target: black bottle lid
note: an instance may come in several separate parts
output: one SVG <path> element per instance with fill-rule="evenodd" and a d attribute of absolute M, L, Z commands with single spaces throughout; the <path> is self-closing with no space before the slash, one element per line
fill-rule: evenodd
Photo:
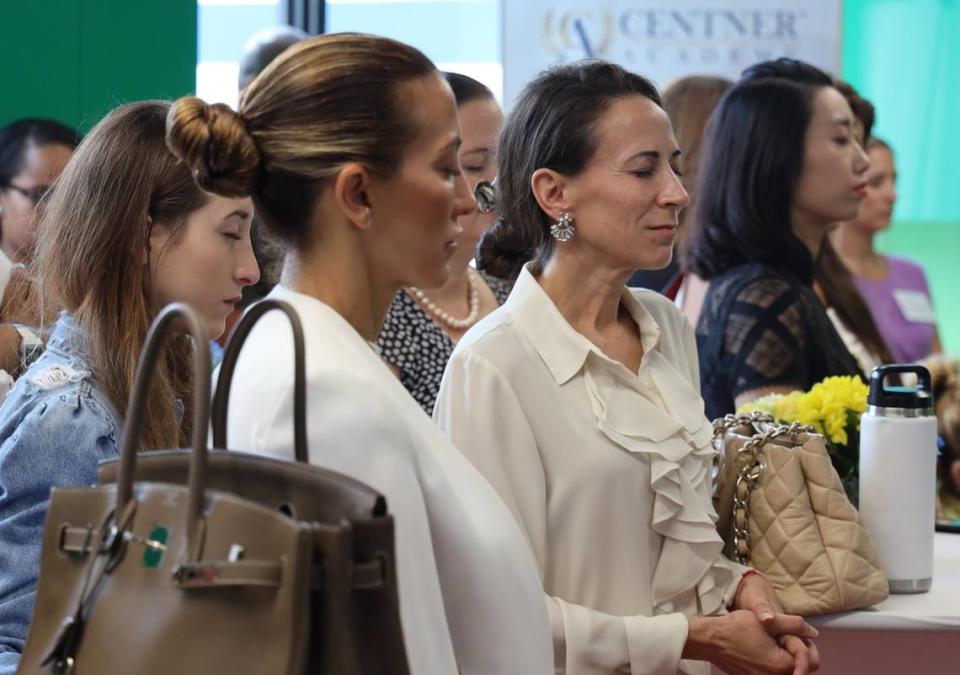
<path fill-rule="evenodd" d="M 931 409 L 934 403 L 931 382 L 931 375 L 927 368 L 916 364 L 892 364 L 875 367 L 870 375 L 870 382 L 868 398 L 868 405 L 883 408 L 918 409 Z M 916 375 L 917 381 L 916 386 L 886 385 L 887 380 L 891 375 L 912 374 Z"/>

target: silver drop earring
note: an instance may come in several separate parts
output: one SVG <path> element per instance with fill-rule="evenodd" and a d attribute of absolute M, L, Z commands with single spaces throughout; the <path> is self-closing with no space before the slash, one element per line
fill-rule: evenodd
<path fill-rule="evenodd" d="M 474 197 L 477 204 L 477 212 L 483 214 L 494 212 L 496 209 L 496 178 L 492 181 L 480 181 L 477 185 L 474 191 Z"/>
<path fill-rule="evenodd" d="M 562 212 L 559 217 L 550 227 L 550 234 L 559 241 L 565 242 L 571 239 L 575 232 L 575 226 L 573 216 L 568 212 Z"/>

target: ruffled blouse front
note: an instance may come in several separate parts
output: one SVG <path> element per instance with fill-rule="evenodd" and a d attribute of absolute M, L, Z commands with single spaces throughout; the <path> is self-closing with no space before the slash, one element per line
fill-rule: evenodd
<path fill-rule="evenodd" d="M 710 470 L 714 454 L 711 425 L 704 416 L 702 399 L 683 376 L 656 348 L 646 353 L 638 376 L 632 376 L 621 364 L 609 362 L 600 368 L 587 368 L 583 375 L 597 427 L 609 440 L 630 452 L 644 457 L 650 465 L 650 489 L 654 496 L 650 528 L 661 537 L 661 551 L 651 579 L 651 594 L 654 612 L 660 614 L 679 612 L 692 616 L 698 614 L 697 599 L 702 614 L 716 614 L 724 605 L 724 595 L 735 577 L 732 568 L 721 556 L 723 544 L 717 533 L 710 492 Z"/>
<path fill-rule="evenodd" d="M 552 618 L 558 671 L 574 675 L 616 672 L 638 673 L 709 672 L 706 664 L 679 660 L 687 633 L 687 617 L 723 612 L 744 568 L 724 559 L 711 497 L 712 430 L 699 395 L 696 349 L 692 328 L 670 302 L 649 291 L 625 291 L 621 302 L 638 324 L 645 353 L 636 374 L 608 357 L 567 323 L 535 279 L 524 269 L 508 301 L 463 338 L 448 365 L 434 417 L 500 493 L 523 528 L 538 560 Z"/>

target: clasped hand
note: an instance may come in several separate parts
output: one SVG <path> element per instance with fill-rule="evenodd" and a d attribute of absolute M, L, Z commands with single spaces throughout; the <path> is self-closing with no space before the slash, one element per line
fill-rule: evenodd
<path fill-rule="evenodd" d="M 772 588 L 763 576 L 752 575 L 742 579 L 733 611 L 726 615 L 689 618 L 688 636 L 683 651 L 683 658 L 709 661 L 730 675 L 805 675 L 818 669 L 820 665 L 819 653 L 811 641 L 818 632 L 801 617 L 784 614 Z"/>
<path fill-rule="evenodd" d="M 811 640 L 818 634 L 815 628 L 806 622 L 801 616 L 784 614 L 773 588 L 763 576 L 753 575 L 744 579 L 738 592 L 735 604 L 736 609 L 752 612 L 770 638 L 774 640 L 777 647 L 790 655 L 793 665 L 792 670 L 778 671 L 802 675 L 818 670 L 820 666 L 820 657 L 817 649 Z M 786 664 L 781 654 L 777 661 Z"/>

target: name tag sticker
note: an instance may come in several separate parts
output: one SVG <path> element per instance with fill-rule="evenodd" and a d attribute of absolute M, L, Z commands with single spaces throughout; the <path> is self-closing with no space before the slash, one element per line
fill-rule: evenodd
<path fill-rule="evenodd" d="M 893 296 L 902 315 L 909 322 L 917 323 L 936 324 L 936 317 L 929 295 L 921 291 L 902 289 L 893 290 Z"/>

